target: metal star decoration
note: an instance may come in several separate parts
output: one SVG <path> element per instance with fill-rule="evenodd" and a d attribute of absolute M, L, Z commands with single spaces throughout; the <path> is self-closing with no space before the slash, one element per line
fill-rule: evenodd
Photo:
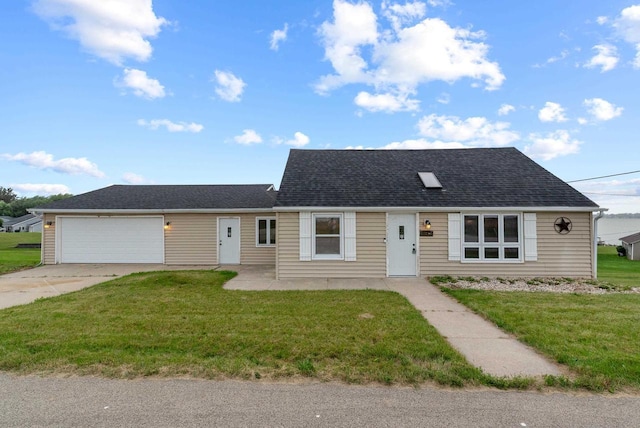
<path fill-rule="evenodd" d="M 570 219 L 565 217 L 560 217 L 555 220 L 554 227 L 557 233 L 562 234 L 567 234 L 571 231 L 572 227 L 572 223 Z"/>

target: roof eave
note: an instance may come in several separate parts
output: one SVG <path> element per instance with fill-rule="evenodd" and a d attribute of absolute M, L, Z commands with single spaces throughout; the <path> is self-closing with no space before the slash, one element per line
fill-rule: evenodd
<path fill-rule="evenodd" d="M 571 212 L 584 212 L 605 211 L 609 209 L 590 206 L 579 206 L 575 207 L 571 206 L 551 206 L 547 207 L 535 206 L 511 206 L 491 207 L 493 206 L 465 207 L 456 206 L 446 207 L 415 206 L 401 207 L 388 207 L 384 206 L 370 207 L 338 206 L 279 206 L 272 209 L 276 212 L 305 211 L 347 211 L 370 212 L 392 212 L 407 211 L 418 212 L 459 212 L 482 211 L 516 211 L 539 212 L 554 212 L 558 211 Z"/>
<path fill-rule="evenodd" d="M 52 213 L 59 214 L 89 214 L 93 215 L 102 214 L 169 214 L 192 213 L 247 213 L 274 212 L 273 208 L 238 208 L 216 209 L 203 208 L 185 209 L 57 209 L 53 208 L 41 209 L 28 209 L 28 211 L 35 214 L 48 214 Z"/>

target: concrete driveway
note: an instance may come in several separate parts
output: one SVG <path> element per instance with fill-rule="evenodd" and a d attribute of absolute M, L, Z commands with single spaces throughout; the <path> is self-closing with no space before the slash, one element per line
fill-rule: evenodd
<path fill-rule="evenodd" d="M 206 265 L 173 265 L 151 264 L 64 264 L 62 265 L 47 265 L 8 274 L 0 275 L 0 309 L 32 302 L 38 298 L 55 296 L 65 293 L 79 290 L 90 286 L 136 272 L 168 270 L 191 270 L 214 269 L 218 266 Z"/>

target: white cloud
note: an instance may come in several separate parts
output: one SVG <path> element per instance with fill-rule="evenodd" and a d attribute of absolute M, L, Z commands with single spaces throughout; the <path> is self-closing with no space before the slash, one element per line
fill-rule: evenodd
<path fill-rule="evenodd" d="M 403 4 L 388 2 L 383 0 L 381 6 L 383 14 L 390 22 L 395 31 L 399 31 L 403 25 L 410 24 L 416 20 L 424 17 L 426 13 L 426 4 L 419 1 L 407 2 Z"/>
<path fill-rule="evenodd" d="M 61 184 L 40 184 L 24 183 L 22 184 L 11 184 L 10 187 L 15 191 L 20 194 L 47 195 L 66 194 L 71 192 L 68 186 Z"/>
<path fill-rule="evenodd" d="M 372 86 L 380 93 L 392 93 L 398 96 L 407 96 L 413 93 L 419 84 L 435 80 L 440 80 L 452 83 L 462 78 L 484 81 L 486 90 L 492 90 L 500 87 L 505 78 L 498 64 L 487 59 L 488 47 L 483 41 L 485 33 L 450 27 L 445 21 L 437 18 L 427 18 L 412 26 L 401 26 L 413 20 L 420 19 L 424 15 L 420 1 L 402 5 L 384 2 L 383 15 L 392 20 L 392 28 L 379 32 L 377 17 L 369 3 L 363 2 L 353 4 L 343 0 L 334 0 L 334 22 L 324 22 L 321 26 L 319 32 L 325 52 L 325 59 L 331 62 L 335 73 L 322 76 L 314 87 L 318 93 L 325 94 L 334 89 L 348 84 L 359 83 Z M 370 55 L 365 59 L 365 52 Z"/>
<path fill-rule="evenodd" d="M 316 90 L 322 94 L 345 84 L 371 81 L 365 72 L 367 64 L 360 54 L 361 46 L 376 44 L 378 38 L 377 25 L 377 17 L 368 3 L 361 3 L 353 4 L 340 0 L 335 0 L 333 5 L 334 9 L 334 23 L 324 22 L 319 30 L 325 49 L 325 59 L 330 61 L 337 74 L 324 76 L 316 86 Z"/>
<path fill-rule="evenodd" d="M 279 48 L 279 44 L 287 40 L 288 24 L 285 22 L 283 30 L 275 30 L 271 33 L 270 40 L 270 49 L 277 51 Z"/>
<path fill-rule="evenodd" d="M 296 132 L 293 136 L 293 140 L 288 140 L 285 144 L 295 147 L 303 147 L 307 145 L 311 141 L 308 136 L 305 135 L 301 132 Z"/>
<path fill-rule="evenodd" d="M 354 102 L 358 106 L 372 112 L 377 112 L 381 111 L 391 113 L 401 111 L 414 111 L 419 109 L 419 100 L 408 98 L 408 94 L 399 94 L 395 95 L 390 93 L 378 94 L 371 94 L 365 91 L 362 91 L 355 97 Z"/>
<path fill-rule="evenodd" d="M 609 22 L 609 18 L 605 16 L 600 16 L 598 17 L 597 17 L 596 21 L 599 25 L 603 25 L 608 22 Z"/>
<path fill-rule="evenodd" d="M 603 99 L 599 98 L 593 98 L 591 99 L 584 99 L 583 105 L 587 108 L 589 113 L 598 121 L 607 121 L 612 119 L 621 115 L 623 111 L 623 107 L 617 107 L 613 104 Z"/>
<path fill-rule="evenodd" d="M 515 111 L 515 107 L 512 105 L 508 104 L 504 103 L 506 104 L 502 104 L 498 110 L 498 114 L 499 116 L 503 116 L 507 115 L 512 112 Z"/>
<path fill-rule="evenodd" d="M 189 123 L 185 122 L 180 122 L 176 123 L 171 121 L 167 119 L 155 119 L 148 121 L 140 118 L 137 122 L 138 125 L 145 127 L 152 130 L 156 130 L 162 126 L 166 128 L 169 132 L 186 132 L 197 133 L 201 132 L 204 128 L 204 126 L 193 122 Z"/>
<path fill-rule="evenodd" d="M 169 22 L 161 17 L 157 17 L 154 13 L 151 0 L 41 0 L 37 0 L 33 7 L 37 15 L 51 24 L 52 28 L 62 31 L 72 38 L 78 40 L 83 48 L 93 54 L 117 65 L 121 65 L 126 58 L 132 58 L 138 61 L 145 61 L 149 59 L 153 49 L 148 39 L 157 36 L 161 28 Z"/>
<path fill-rule="evenodd" d="M 149 184 L 153 184 L 155 183 L 151 180 L 147 179 L 141 175 L 130 172 L 128 172 L 123 174 L 122 179 L 125 183 L 136 185 Z"/>
<path fill-rule="evenodd" d="M 551 64 L 562 60 L 566 58 L 569 54 L 569 51 L 565 49 L 566 50 L 561 51 L 561 53 L 557 56 L 553 56 L 547 59 L 546 62 L 547 64 Z"/>
<path fill-rule="evenodd" d="M 524 153 L 535 159 L 541 159 L 547 161 L 555 158 L 561 156 L 578 153 L 582 142 L 571 137 L 570 133 L 565 130 L 559 130 L 545 135 L 537 134 L 530 134 L 529 139 L 533 143 L 524 147 Z"/>
<path fill-rule="evenodd" d="M 585 118 L 581 117 L 580 116 L 577 120 L 580 125 L 586 125 L 588 122 L 589 121 Z"/>
<path fill-rule="evenodd" d="M 295 147 L 302 147 L 306 145 L 310 142 L 310 138 L 306 135 L 301 132 L 295 132 L 294 134 L 294 138 L 285 142 L 285 144 Z"/>
<path fill-rule="evenodd" d="M 584 67 L 591 68 L 600 67 L 601 72 L 604 72 L 612 70 L 615 68 L 619 60 L 617 49 L 615 46 L 608 44 L 601 44 L 600 45 L 596 45 L 592 48 L 597 51 L 597 54 L 584 64 Z"/>
<path fill-rule="evenodd" d="M 262 137 L 255 131 L 251 129 L 245 129 L 242 134 L 234 137 L 233 138 L 236 143 L 243 145 L 249 145 L 262 143 Z"/>
<path fill-rule="evenodd" d="M 621 37 L 627 42 L 634 45 L 636 49 L 636 56 L 633 64 L 635 68 L 640 68 L 640 5 L 633 5 L 622 10 L 620 16 L 613 21 L 613 26 Z"/>
<path fill-rule="evenodd" d="M 303 133 L 298 131 L 294 133 L 293 139 L 286 140 L 279 137 L 275 137 L 271 140 L 274 144 L 279 145 L 283 144 L 295 147 L 303 147 L 307 145 L 310 141 L 309 137 Z"/>
<path fill-rule="evenodd" d="M 446 105 L 450 103 L 451 99 L 451 97 L 449 93 L 444 92 L 440 94 L 440 96 L 435 100 L 439 103 L 444 104 Z"/>
<path fill-rule="evenodd" d="M 436 80 L 440 80 L 452 83 L 462 78 L 467 77 L 476 80 L 484 80 L 486 90 L 494 90 L 500 87 L 505 79 L 497 63 L 486 60 L 488 46 L 481 41 L 484 37 L 484 32 L 475 32 L 465 29 L 451 27 L 443 20 L 435 18 L 425 20 L 415 26 L 402 29 L 394 40 L 384 40 L 375 48 L 374 59 L 381 64 L 376 71 L 376 80 L 378 84 L 396 85 L 400 87 L 414 87 L 420 83 Z"/>
<path fill-rule="evenodd" d="M 539 111 L 538 116 L 539 120 L 543 122 L 563 122 L 568 120 L 564 114 L 564 108 L 560 104 L 552 102 L 546 102 L 544 107 Z"/>
<path fill-rule="evenodd" d="M 232 73 L 218 70 L 215 70 L 214 75 L 214 79 L 217 84 L 215 91 L 221 99 L 231 102 L 236 102 L 240 101 L 242 95 L 246 84 L 241 78 L 237 77 Z"/>
<path fill-rule="evenodd" d="M 640 5 L 633 5 L 622 10 L 619 17 L 615 19 L 614 26 L 621 36 L 629 43 L 640 43 Z"/>
<path fill-rule="evenodd" d="M 439 116 L 432 114 L 422 118 L 418 123 L 419 135 L 443 142 L 442 144 L 461 143 L 468 147 L 498 147 L 505 146 L 519 140 L 519 133 L 509 130 L 510 123 L 504 122 L 491 122 L 483 117 L 470 117 L 463 120 L 455 116 Z"/>
<path fill-rule="evenodd" d="M 98 169 L 97 165 L 86 158 L 66 158 L 55 160 L 53 155 L 49 154 L 44 151 L 38 151 L 28 154 L 23 152 L 14 155 L 8 154 L 1 155 L 2 158 L 11 161 L 15 161 L 42 170 L 51 170 L 60 173 L 75 175 L 83 174 L 99 178 L 106 176 L 103 172 Z"/>
<path fill-rule="evenodd" d="M 133 90 L 133 93 L 137 96 L 144 98 L 151 99 L 162 98 L 166 96 L 163 84 L 162 86 L 159 81 L 148 77 L 146 72 L 141 70 L 126 68 L 123 72 L 123 77 L 121 81 L 116 82 L 117 86 L 125 87 Z"/>

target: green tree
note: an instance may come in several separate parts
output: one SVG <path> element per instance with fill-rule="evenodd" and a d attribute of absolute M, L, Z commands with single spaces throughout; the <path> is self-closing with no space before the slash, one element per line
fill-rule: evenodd
<path fill-rule="evenodd" d="M 7 188 L 0 186 L 0 201 L 7 202 L 5 203 L 10 203 L 16 200 L 17 196 L 14 192 L 12 188 Z"/>
<path fill-rule="evenodd" d="M 17 198 L 9 204 L 0 200 L 0 215 L 15 217 L 19 217 L 28 213 L 28 209 L 43 206 L 51 202 L 71 197 L 71 194 L 56 194 L 58 195 L 44 196 L 36 196 L 28 198 L 25 197 Z"/>

